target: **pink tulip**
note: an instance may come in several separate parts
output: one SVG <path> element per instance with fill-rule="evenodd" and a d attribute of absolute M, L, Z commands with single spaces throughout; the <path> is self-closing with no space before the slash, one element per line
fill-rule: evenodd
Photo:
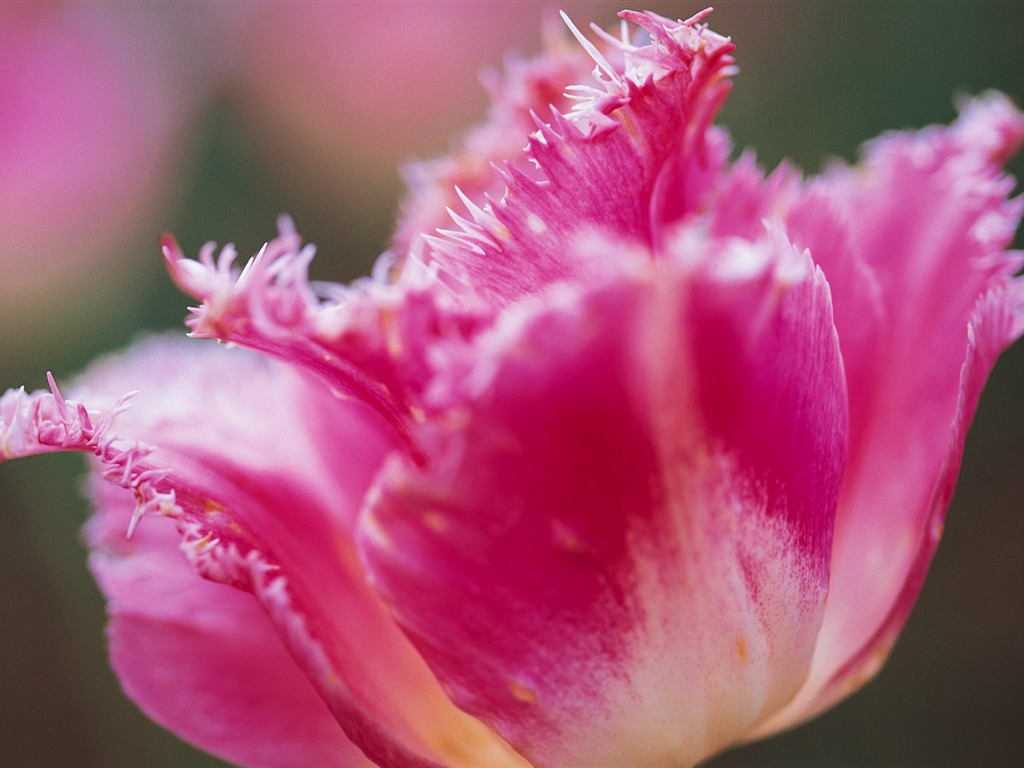
<path fill-rule="evenodd" d="M 237 762 L 256 765 L 513 766 L 691 765 L 733 744 L 809 719 L 875 674 L 907 617 L 935 549 L 982 384 L 1001 350 L 1024 332 L 1021 255 L 1007 250 L 1023 209 L 1000 167 L 1024 140 L 1024 116 L 996 93 L 966 103 L 956 124 L 879 138 L 854 168 L 837 165 L 809 181 L 785 165 L 766 177 L 747 155 L 730 164 L 728 138 L 710 122 L 729 91 L 732 44 L 701 23 L 623 12 L 649 35 L 635 43 L 602 34 L 567 72 L 598 65 L 590 85 L 569 86 L 574 101 L 546 109 L 549 58 L 515 68 L 499 92 L 494 130 L 451 162 L 423 167 L 392 254 L 373 277 L 350 287 L 309 283 L 306 271 L 313 254 L 285 219 L 276 238 L 238 272 L 231 247 L 187 260 L 169 237 L 163 247 L 173 279 L 201 302 L 189 323 L 194 334 L 248 347 L 259 353 L 157 338 L 96 366 L 75 383 L 73 393 L 9 391 L 0 401 L 0 457 L 74 449 L 93 454 L 92 568 L 110 602 L 112 659 L 128 693 L 154 719 L 197 745 Z M 473 158 L 501 162 L 493 177 L 479 175 Z M 445 204 L 453 205 L 448 228 L 429 234 Z M 444 185 L 470 179 L 453 202 Z"/>
<path fill-rule="evenodd" d="M 124 266 L 124 243 L 131 240 L 167 193 L 171 156 L 193 106 L 168 66 L 158 63 L 139 38 L 131 20 L 100 6 L 12 3 L 0 6 L 0 270 L 0 321 L 9 332 L 6 339 L 13 345 L 38 325 L 66 316 L 51 309 L 102 295 L 119 259 Z"/>
<path fill-rule="evenodd" d="M 396 165 L 416 152 L 433 151 L 446 132 L 472 118 L 481 105 L 477 73 L 482 61 L 491 57 L 496 63 L 504 50 L 534 39 L 542 9 L 511 3 L 494 3 L 484 13 L 460 12 L 449 3 L 432 0 L 401 0 L 382 4 L 344 3 L 258 4 L 240 19 L 237 31 L 247 43 L 238 51 L 241 58 L 238 79 L 249 108 L 270 135 L 262 138 L 288 138 L 288 151 L 306 150 L 312 163 L 371 178 L 394 172 Z M 390 54 L 381 56 L 382 42 Z"/>

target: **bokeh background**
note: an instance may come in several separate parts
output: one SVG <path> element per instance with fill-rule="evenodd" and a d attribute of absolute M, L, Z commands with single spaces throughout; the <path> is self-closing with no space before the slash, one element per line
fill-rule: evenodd
<path fill-rule="evenodd" d="M 0 386 L 42 387 L 46 370 L 68 377 L 98 355 L 124 346 L 144 331 L 180 328 L 188 302 L 164 276 L 156 244 L 160 230 L 173 231 L 189 254 L 209 239 L 234 242 L 248 255 L 274 234 L 277 214 L 290 212 L 303 235 L 320 246 L 314 276 L 346 281 L 365 272 L 386 243 L 402 186 L 397 166 L 405 159 L 442 153 L 458 131 L 483 117 L 487 102 L 476 73 L 500 65 L 507 49 L 538 50 L 545 3 L 164 3 L 0 4 Z M 1006 353 L 990 380 L 969 440 L 960 483 L 929 581 L 887 668 L 866 689 L 806 727 L 717 758 L 715 766 L 1013 766 L 1024 753 L 1024 404 L 1024 345 Z M 1024 99 L 1024 4 L 1017 2 L 724 2 L 710 17 L 713 28 L 734 38 L 741 72 L 722 116 L 738 147 L 753 146 L 768 168 L 787 157 L 811 173 L 834 155 L 852 161 L 861 142 L 883 131 L 952 120 L 954 94 L 997 88 Z M 77 491 L 82 462 L 76 457 L 52 456 L 0 466 L 0 766 L 219 766 L 221 762 L 189 747 L 146 720 L 121 694 L 104 655 L 103 604 L 88 573 L 78 530 L 88 512 Z M 611 23 L 619 2 L 560 2 L 578 23 Z M 699 2 L 658 2 L 648 7 L 679 18 L 701 10 Z M 1024 175 L 1019 158 L 1010 169 Z"/>

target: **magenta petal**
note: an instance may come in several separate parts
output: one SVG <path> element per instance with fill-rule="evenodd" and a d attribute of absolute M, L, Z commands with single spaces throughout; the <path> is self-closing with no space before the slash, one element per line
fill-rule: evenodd
<path fill-rule="evenodd" d="M 205 245 L 198 260 L 186 259 L 171 236 L 164 237 L 162 247 L 169 270 L 179 287 L 203 301 L 188 322 L 194 336 L 239 344 L 315 374 L 338 397 L 350 397 L 365 403 L 382 416 L 407 449 L 420 460 L 424 458 L 415 436 L 416 423 L 422 418 L 421 396 L 433 373 L 429 359 L 432 343 L 441 337 L 471 335 L 491 316 L 491 310 L 472 300 L 455 305 L 430 272 L 407 278 L 402 285 L 391 285 L 377 278 L 361 281 L 350 287 L 333 284 L 312 285 L 306 272 L 316 250 L 310 245 L 303 245 L 290 220 L 282 216 L 279 236 L 268 243 L 240 271 L 234 267 L 235 248 L 227 245 L 215 261 L 213 243 Z"/>
<path fill-rule="evenodd" d="M 964 451 L 964 442 L 987 378 L 998 357 L 1007 346 L 1007 338 L 1018 338 L 1024 330 L 1024 285 L 1018 282 L 1008 288 L 998 287 L 981 298 L 969 325 L 967 357 L 961 370 L 956 412 L 933 491 L 927 502 L 922 533 L 903 583 L 882 623 L 857 654 L 833 675 L 823 693 L 819 695 L 818 706 L 826 706 L 862 684 L 877 672 L 903 627 L 922 587 L 934 553 L 943 533 L 945 516 L 954 492 Z"/>
<path fill-rule="evenodd" d="M 1021 200 L 1005 200 L 1013 185 L 1000 166 L 1024 140 L 1024 116 L 1002 96 L 991 94 L 966 105 L 959 120 L 951 127 L 932 127 L 915 134 L 891 134 L 870 145 L 860 167 L 833 167 L 790 212 L 790 229 L 798 243 L 808 246 L 833 286 L 837 323 L 850 392 L 851 455 L 837 516 L 829 602 L 812 673 L 804 692 L 764 732 L 775 730 L 816 714 L 861 685 L 879 669 L 915 601 L 935 548 L 960 464 L 964 438 L 984 382 L 999 352 L 1024 331 L 1021 281 L 1010 276 L 1022 265 L 1022 255 L 1008 250 L 1024 205 Z"/>
<path fill-rule="evenodd" d="M 560 288 L 510 309 L 496 329 L 479 340 L 477 365 L 466 377 L 448 382 L 455 405 L 426 432 L 433 462 L 425 468 L 397 458 L 390 460 L 363 513 L 360 544 L 375 583 L 393 605 L 396 616 L 458 705 L 487 722 L 539 766 L 688 765 L 720 749 L 784 704 L 804 681 L 821 618 L 827 583 L 832 521 L 845 455 L 845 394 L 827 287 L 798 254 L 749 253 L 684 251 L 701 243 L 682 239 L 673 254 L 696 268 L 665 263 L 590 289 Z"/>
<path fill-rule="evenodd" d="M 452 226 L 451 210 L 461 210 L 464 198 L 482 205 L 487 198 L 500 199 L 504 186 L 492 165 L 512 164 L 527 175 L 542 176 L 522 151 L 527 136 L 536 129 L 535 114 L 547 115 L 553 107 L 563 113 L 570 110 L 572 102 L 565 90 L 568 84 L 587 81 L 594 63 L 581 53 L 577 42 L 564 39 L 568 34 L 557 40 L 548 40 L 544 53 L 531 59 L 509 61 L 504 74 L 485 72 L 485 80 L 492 103 L 487 121 L 469 130 L 457 149 L 450 154 L 430 161 L 409 164 L 403 171 L 410 188 L 390 247 L 400 266 L 411 251 L 422 250 L 421 236 Z"/>
<path fill-rule="evenodd" d="M 536 112 L 525 152 L 497 161 L 500 194 L 490 198 L 486 185 L 468 191 L 452 214 L 453 224 L 436 235 L 425 233 L 423 245 L 411 255 L 441 270 L 457 288 L 483 297 L 499 307 L 561 280 L 588 280 L 604 274 L 605 263 L 587 259 L 575 249 L 577 239 L 597 230 L 617 240 L 639 242 L 657 249 L 671 225 L 699 211 L 726 162 L 729 142 L 709 124 L 728 92 L 733 66 L 731 42 L 699 24 L 700 16 L 679 23 L 651 14 L 624 12 L 620 15 L 644 29 L 637 44 L 602 35 L 600 49 L 578 35 L 597 65 L 592 86 L 563 83 L 575 105 L 564 112 L 553 106 Z M 428 214 L 414 209 L 418 220 L 428 220 Z"/>
<path fill-rule="evenodd" d="M 123 529 L 136 503 L 131 493 L 102 482 L 94 482 L 93 494 L 98 510 L 89 525 L 90 565 L 108 601 L 111 662 L 128 695 L 155 721 L 196 745 L 240 764 L 256 766 L 333 766 L 349 768 L 371 764 L 346 735 L 282 643 L 255 599 L 241 591 L 198 578 L 177 547 L 180 537 L 170 525 L 145 524 L 129 543 Z"/>
<path fill-rule="evenodd" d="M 132 635 L 157 633 L 159 616 L 175 616 L 175 601 L 196 599 L 197 621 L 227 642 L 245 636 L 248 626 L 233 623 L 256 618 L 249 655 L 267 646 L 270 631 L 278 638 L 277 659 L 286 651 L 305 680 L 296 701 L 314 690 L 347 737 L 377 764 L 399 766 L 516 764 L 517 758 L 482 725 L 455 709 L 366 583 L 350 538 L 357 508 L 384 455 L 395 445 L 379 419 L 361 403 L 341 399 L 276 362 L 214 345 L 157 340 L 135 348 L 128 361 L 115 359 L 95 367 L 76 387 L 76 396 L 109 408 L 95 412 L 55 394 L 10 392 L 0 403 L 0 436 L 5 458 L 52 449 L 79 449 L 95 454 L 98 474 L 133 493 L 139 513 L 173 517 L 185 557 L 210 583 L 178 595 L 181 580 L 174 576 L 148 616 L 122 615 L 120 608 L 148 598 L 161 585 L 145 571 L 168 553 L 131 542 L 112 549 L 122 562 L 97 554 L 97 573 L 114 599 L 115 664 L 127 675 L 126 686 L 142 705 L 215 753 L 236 754 L 242 734 L 223 722 L 223 744 L 217 743 L 217 722 L 188 724 L 187 713 L 173 700 L 182 694 L 147 677 L 184 637 L 167 634 L 167 646 Z M 221 650 L 209 658 L 182 659 L 182 677 L 220 689 L 210 696 L 224 698 L 237 690 L 238 678 L 204 675 Z M 237 704 L 254 708 L 249 718 L 238 718 L 239 729 L 261 719 L 294 715 L 255 699 Z M 93 541 L 111 547 L 110 517 L 101 498 L 102 516 L 93 525 Z M 107 393 L 121 391 L 129 379 L 141 389 L 129 409 L 115 404 Z M 253 754 L 260 751 L 259 739 L 273 739 L 274 727 L 248 733 Z M 149 519 L 139 526 L 169 526 L 171 520 Z M 214 598 L 218 594 L 230 594 L 222 614 Z M 323 718 L 309 723 L 311 737 L 322 726 Z M 269 686 L 303 677 L 283 674 Z M 242 596 L 253 610 L 237 607 Z M 130 557 L 138 545 L 140 560 Z"/>
<path fill-rule="evenodd" d="M 308 280 L 308 268 L 316 249 L 311 245 L 304 246 L 290 219 L 281 217 L 278 236 L 264 246 L 240 271 L 234 265 L 237 254 L 230 244 L 214 260 L 214 243 L 205 244 L 198 260 L 187 259 L 171 235 L 164 235 L 160 244 L 171 275 L 180 288 L 201 300 L 188 323 L 194 336 L 239 344 L 316 373 L 337 392 L 350 394 L 373 406 L 400 431 L 404 432 L 400 382 L 393 381 L 394 369 L 388 366 L 386 339 L 377 344 L 368 343 L 363 334 L 355 334 L 355 323 L 347 322 L 352 311 L 346 306 L 324 306 Z M 386 334 L 378 307 L 369 307 L 366 311 L 378 337 Z M 348 298 L 357 298 L 357 292 L 334 286 Z M 367 366 L 366 355 L 375 355 L 381 363 Z M 343 328 L 347 336 L 334 339 L 332 329 Z M 350 354 L 361 354 L 364 359 L 353 361 Z"/>

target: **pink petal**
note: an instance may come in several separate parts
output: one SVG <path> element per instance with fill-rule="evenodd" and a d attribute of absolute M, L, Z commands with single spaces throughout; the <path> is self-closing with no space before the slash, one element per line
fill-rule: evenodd
<path fill-rule="evenodd" d="M 525 155 L 512 155 L 500 170 L 501 200 L 469 196 L 452 216 L 454 224 L 436 236 L 425 236 L 425 246 L 411 256 L 428 264 L 439 265 L 457 287 L 477 293 L 499 306 L 560 280 L 591 278 L 599 267 L 575 255 L 575 239 L 597 227 L 616 239 L 659 247 L 665 229 L 699 208 L 726 159 L 729 144 L 721 133 L 708 127 L 729 89 L 728 77 L 732 72 L 731 43 L 699 24 L 700 17 L 676 23 L 655 15 L 625 12 L 621 15 L 643 28 L 651 41 L 639 46 L 603 35 L 603 51 L 581 38 L 599 66 L 593 87 L 567 83 L 576 106 L 563 113 L 554 108 L 537 113 Z"/>
<path fill-rule="evenodd" d="M 1021 253 L 1007 252 L 1023 207 L 1021 200 L 1005 201 L 1013 182 L 1001 174 L 1000 166 L 1024 140 L 1024 116 L 1002 96 L 993 94 L 968 104 L 954 126 L 883 137 L 870 146 L 861 167 L 835 167 L 813 186 L 789 216 L 794 240 L 809 247 L 834 288 L 837 322 L 850 392 L 851 459 L 839 506 L 829 602 L 810 682 L 790 708 L 764 730 L 770 731 L 811 716 L 863 684 L 880 667 L 910 611 L 931 560 L 960 465 L 964 435 L 972 417 L 982 385 L 999 352 L 1024 331 L 1020 281 L 1009 277 L 1022 265 Z"/>
<path fill-rule="evenodd" d="M 492 103 L 487 121 L 469 130 L 458 148 L 449 154 L 428 162 L 411 163 L 404 169 L 409 191 L 390 248 L 401 264 L 411 251 L 422 249 L 421 236 L 452 226 L 452 211 L 463 210 L 463 198 L 483 204 L 488 198 L 500 199 L 504 184 L 491 165 L 511 164 L 525 174 L 541 179 L 543 175 L 530 162 L 522 150 L 527 136 L 536 129 L 534 114 L 549 114 L 552 108 L 565 114 L 573 104 L 565 92 L 566 85 L 586 81 L 594 63 L 582 53 L 575 41 L 570 42 L 563 37 L 549 41 L 543 54 L 527 60 L 513 59 L 503 75 L 487 71 L 485 81 Z"/>
<path fill-rule="evenodd" d="M 395 455 L 388 463 L 363 513 L 360 544 L 376 586 L 394 606 L 395 615 L 459 706 L 485 720 L 538 766 L 691 764 L 726 745 L 789 700 L 807 673 L 826 595 L 832 519 L 845 457 L 845 394 L 827 287 L 802 256 L 777 237 L 750 248 L 713 247 L 695 235 L 672 241 L 672 260 L 654 267 L 643 252 L 618 278 L 590 289 L 563 286 L 509 309 L 494 330 L 479 337 L 476 365 L 437 395 L 455 404 L 424 432 L 433 462 L 424 468 Z M 629 248 L 602 244 L 622 261 Z"/>
<path fill-rule="evenodd" d="M 57 448 L 92 451 L 99 460 L 98 471 L 114 484 L 131 490 L 139 505 L 134 516 L 155 512 L 175 519 L 185 556 L 203 577 L 251 592 L 260 611 L 239 612 L 234 596 L 221 615 L 219 603 L 209 603 L 200 617 L 212 621 L 209 631 L 225 633 L 210 617 L 230 626 L 232 618 L 260 617 L 252 640 L 265 639 L 271 628 L 305 677 L 302 697 L 310 684 L 349 738 L 376 763 L 399 766 L 516 764 L 516 758 L 485 728 L 450 705 L 432 675 L 365 583 L 351 537 L 355 511 L 383 456 L 394 444 L 379 419 L 359 403 L 337 398 L 321 385 L 313 386 L 287 368 L 243 353 L 158 340 L 133 350 L 130 361 L 112 360 L 88 373 L 78 387 L 78 396 L 109 407 L 106 412 L 92 412 L 58 395 L 9 393 L 0 403 L 4 458 Z M 114 650 L 119 669 L 132 677 L 125 684 L 147 710 L 187 718 L 170 700 L 180 694 L 147 680 L 154 662 L 179 645 L 173 635 L 149 657 L 150 643 L 121 637 Z M 205 725 L 193 723 L 186 735 L 206 739 L 203 746 L 215 752 L 236 750 L 240 739 L 271 738 L 272 728 L 256 734 L 243 729 L 257 719 L 291 714 L 256 702 L 253 714 L 225 732 L 223 745 Z M 127 565 L 123 574 L 98 557 L 98 571 L 121 604 L 127 599 L 119 590 L 157 588 Z M 154 632 L 160 615 L 176 615 L 165 603 L 137 622 L 114 621 L 116 632 Z M 112 403 L 108 393 L 122 390 L 128 380 L 142 388 L 129 410 Z M 218 686 L 220 678 L 206 676 L 216 656 L 196 659 L 189 678 Z M 216 589 L 205 588 L 192 594 L 197 601 L 215 600 Z M 221 699 L 236 691 L 237 680 L 227 674 Z M 169 521 L 149 520 L 143 526 L 168 525 Z M 244 636 L 249 625 L 239 625 L 232 630 Z M 112 540 L 94 532 L 94 542 Z M 163 600 L 181 599 L 174 591 Z"/>
<path fill-rule="evenodd" d="M 170 525 L 152 524 L 142 525 L 130 542 L 125 537 L 125 520 L 130 518 L 136 502 L 131 493 L 104 482 L 93 482 L 92 494 L 98 510 L 87 528 L 91 567 L 108 601 L 111 662 L 129 697 L 152 719 L 192 743 L 239 764 L 267 766 L 336 766 L 346 768 L 372 765 L 338 727 L 338 723 L 286 649 L 257 602 L 248 593 L 198 578 L 177 547 L 181 536 Z"/>
<path fill-rule="evenodd" d="M 398 286 L 373 278 L 349 286 L 323 284 L 313 287 L 308 278 L 308 267 L 316 251 L 311 244 L 304 247 L 289 218 L 280 219 L 280 233 L 240 270 L 234 269 L 235 251 L 229 244 L 214 261 L 212 242 L 204 247 L 197 261 L 185 258 L 174 239 L 165 235 L 162 246 L 171 276 L 182 289 L 203 301 L 188 322 L 193 336 L 216 339 L 249 347 L 315 374 L 335 393 L 360 400 L 381 414 L 407 449 L 423 460 L 414 432 L 422 419 L 421 396 L 433 373 L 428 357 L 433 343 L 447 336 L 468 337 L 489 321 L 494 311 L 472 300 L 455 303 L 427 272 Z"/>

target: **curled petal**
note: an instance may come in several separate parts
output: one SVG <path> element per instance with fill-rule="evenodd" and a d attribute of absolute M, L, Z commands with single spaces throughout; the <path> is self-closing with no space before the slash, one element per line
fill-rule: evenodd
<path fill-rule="evenodd" d="M 617 279 L 588 289 L 562 286 L 510 309 L 493 331 L 480 337 L 476 367 L 448 382 L 458 404 L 434 420 L 428 433 L 433 461 L 425 468 L 396 456 L 389 460 L 362 514 L 360 546 L 376 585 L 394 607 L 394 613 L 458 705 L 491 725 L 537 765 L 688 765 L 710 755 L 783 705 L 804 681 L 823 610 L 832 521 L 845 452 L 845 394 L 827 287 L 800 253 L 772 254 L 768 243 L 758 255 L 721 249 L 713 266 L 691 252 L 656 268 L 648 259 Z"/>
<path fill-rule="evenodd" d="M 125 520 L 130 518 L 136 502 L 131 492 L 94 479 L 90 490 L 97 509 L 87 528 L 90 566 L 108 602 L 111 663 L 127 693 L 152 719 L 194 744 L 240 764 L 280 767 L 313 765 L 346 768 L 372 765 L 346 736 L 289 653 L 256 602 L 245 592 L 198 578 L 178 549 L 180 536 L 171 525 L 142 525 L 130 541 L 125 536 Z"/>
<path fill-rule="evenodd" d="M 731 43 L 699 24 L 699 17 L 675 23 L 654 14 L 623 14 L 644 29 L 651 42 L 637 45 L 604 35 L 605 52 L 580 37 L 597 61 L 596 86 L 571 89 L 575 105 L 565 113 L 553 107 L 537 113 L 525 155 L 498 167 L 502 190 L 500 198 L 467 196 L 464 214 L 453 214 L 454 225 L 427 239 L 421 260 L 437 264 L 458 283 L 484 296 L 488 303 L 501 306 L 560 280 L 600 278 L 605 264 L 587 261 L 574 246 L 580 235 L 598 228 L 617 240 L 643 243 L 658 250 L 671 226 L 698 210 L 725 163 L 729 142 L 708 125 L 729 90 L 728 76 L 732 73 Z"/>
<path fill-rule="evenodd" d="M 99 474 L 131 491 L 138 505 L 134 517 L 155 511 L 174 520 L 186 560 L 207 580 L 249 592 L 259 610 L 240 609 L 232 597 L 221 615 L 211 589 L 188 591 L 204 630 L 230 643 L 241 642 L 231 621 L 260 617 L 268 630 L 256 629 L 245 652 L 256 652 L 272 633 L 304 678 L 301 691 L 289 696 L 300 702 L 311 687 L 351 742 L 374 762 L 399 766 L 515 764 L 518 760 L 498 738 L 449 703 L 432 675 L 367 586 L 351 540 L 358 504 L 394 439 L 375 415 L 359 402 L 338 399 L 323 387 L 274 362 L 210 345 L 202 351 L 159 339 L 134 350 L 129 362 L 111 360 L 89 372 L 76 387 L 76 397 L 109 407 L 93 411 L 54 394 L 9 393 L 2 403 L 6 443 L 25 453 L 54 448 L 88 450 L 96 456 Z M 208 724 L 184 722 L 189 714 L 160 697 L 179 695 L 153 683 L 153 664 L 188 640 L 171 634 L 165 644 L 122 639 L 115 650 L 116 664 L 144 708 L 172 720 L 213 752 L 236 755 L 244 732 L 251 741 L 250 753 L 280 751 L 259 741 L 286 727 L 286 721 L 255 733 L 241 730 L 255 720 L 295 717 L 285 709 L 256 710 L 231 724 L 216 716 Z M 122 607 L 161 588 L 144 573 L 153 560 L 167 554 L 142 542 L 140 560 L 131 560 L 131 541 L 125 563 L 93 558 L 101 579 Z M 226 686 L 207 697 L 211 703 L 222 699 L 240 684 L 229 668 L 221 678 L 207 676 L 213 657 L 196 657 L 192 666 L 183 658 L 183 681 Z M 158 603 L 144 616 L 115 616 L 116 631 L 156 631 L 167 605 Z M 142 389 L 130 410 L 111 406 L 110 392 L 119 391 L 129 379 Z M 272 688 L 303 677 L 290 674 L 268 681 Z M 171 520 L 148 520 L 140 525 L 171 525 Z M 182 584 L 175 576 L 165 583 L 171 591 Z M 318 718 L 305 733 L 313 735 L 323 723 Z"/>
<path fill-rule="evenodd" d="M 792 705 L 765 730 L 773 730 L 814 715 L 859 686 L 881 666 L 915 599 L 935 549 L 962 456 L 964 439 L 983 383 L 999 352 L 1022 333 L 1021 281 L 1011 276 L 1022 264 L 1022 254 L 1008 250 L 1024 205 L 1020 199 L 1006 201 L 1014 182 L 999 167 L 1024 140 L 1024 116 L 1002 96 L 990 94 L 967 104 L 955 125 L 883 137 L 870 145 L 860 166 L 832 168 L 789 213 L 789 228 L 796 241 L 809 248 L 833 285 L 837 322 L 850 391 L 851 456 L 838 510 L 829 602 L 810 681 Z"/>
<path fill-rule="evenodd" d="M 350 287 L 333 284 L 310 284 L 307 271 L 315 248 L 303 245 L 289 218 L 280 219 L 280 234 L 239 270 L 234 267 L 235 250 L 227 245 L 215 261 L 212 243 L 204 247 L 198 260 L 186 259 L 174 239 L 167 235 L 162 245 L 170 273 L 180 287 L 203 301 L 188 322 L 193 336 L 216 339 L 251 348 L 315 374 L 335 395 L 359 400 L 381 414 L 418 461 L 426 460 L 415 434 L 418 422 L 423 418 L 421 396 L 432 375 L 431 350 L 435 341 L 448 337 L 467 338 L 490 322 L 493 311 L 475 301 L 454 302 L 429 270 L 399 286 L 369 278 Z"/>
<path fill-rule="evenodd" d="M 528 175 L 543 178 L 522 152 L 527 137 L 535 129 L 534 114 L 548 114 L 551 107 L 563 113 L 571 109 L 572 102 L 565 90 L 568 84 L 582 82 L 587 78 L 591 62 L 563 37 L 550 40 L 543 54 L 532 59 L 513 59 L 507 64 L 505 73 L 484 72 L 484 81 L 492 102 L 488 120 L 469 131 L 459 147 L 450 154 L 427 162 L 411 163 L 403 169 L 410 192 L 403 203 L 397 230 L 392 240 L 391 250 L 401 265 L 413 250 L 422 257 L 422 235 L 451 227 L 454 211 L 466 210 L 477 223 L 492 223 L 492 218 L 483 215 L 475 200 L 482 205 L 488 197 L 500 198 L 504 186 L 491 165 L 509 162 Z"/>

